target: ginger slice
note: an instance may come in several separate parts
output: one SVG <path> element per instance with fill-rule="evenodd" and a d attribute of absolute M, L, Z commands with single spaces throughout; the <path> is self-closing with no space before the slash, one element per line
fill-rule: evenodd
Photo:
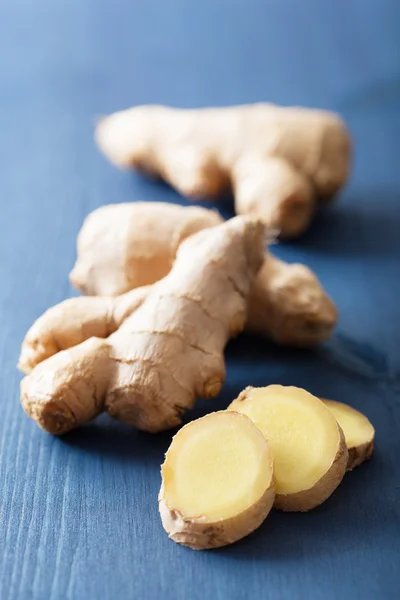
<path fill-rule="evenodd" d="M 276 483 L 276 493 L 275 506 L 285 511 L 306 511 L 317 506 L 327 499 L 341 482 L 346 469 L 348 454 L 343 433 L 329 409 L 317 398 L 300 388 L 274 385 L 263 388 L 246 388 L 228 408 L 249 416 L 265 436 L 270 445 L 274 459 Z"/>
<path fill-rule="evenodd" d="M 247 417 L 234 412 L 220 411 L 208 415 L 184 426 L 173 439 L 161 468 L 162 484 L 159 496 L 159 508 L 163 525 L 171 540 L 194 549 L 210 549 L 230 544 L 249 534 L 261 525 L 272 507 L 275 496 L 275 488 L 272 455 L 268 444 L 262 434 Z"/>
<path fill-rule="evenodd" d="M 360 412 L 346 404 L 330 400 L 323 399 L 324 404 L 329 408 L 343 431 L 349 455 L 346 471 L 350 471 L 372 457 L 374 447 L 374 443 L 375 429 L 367 417 Z"/>

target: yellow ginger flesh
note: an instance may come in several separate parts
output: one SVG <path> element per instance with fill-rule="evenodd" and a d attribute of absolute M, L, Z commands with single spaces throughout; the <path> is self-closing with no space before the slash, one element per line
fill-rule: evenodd
<path fill-rule="evenodd" d="M 164 526 L 173 540 L 196 549 L 215 547 L 231 543 L 253 531 L 264 520 L 273 504 L 275 494 L 272 456 L 265 438 L 247 417 L 233 412 L 221 411 L 194 421 L 182 428 L 174 438 L 168 451 L 162 469 L 162 486 L 160 492 L 160 511 Z"/>
<path fill-rule="evenodd" d="M 342 432 L 333 416 L 320 400 L 307 392 L 298 388 L 274 385 L 264 388 L 247 388 L 228 408 L 248 415 L 263 433 L 271 446 L 275 465 L 277 500 L 276 505 L 286 510 L 306 510 L 319 504 L 329 496 L 340 482 L 344 474 L 347 461 L 347 453 Z"/>

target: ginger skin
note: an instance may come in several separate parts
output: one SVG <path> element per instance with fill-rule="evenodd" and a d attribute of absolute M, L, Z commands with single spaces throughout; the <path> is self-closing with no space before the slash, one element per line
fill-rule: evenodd
<path fill-rule="evenodd" d="M 120 167 L 132 167 L 154 176 L 160 176 L 183 195 L 194 198 L 219 197 L 229 190 L 234 192 L 236 214 L 252 214 L 262 219 L 265 224 L 279 231 L 282 238 L 294 238 L 306 230 L 315 212 L 317 203 L 326 201 L 333 197 L 346 182 L 350 167 L 351 141 L 345 126 L 339 116 L 332 112 L 294 107 L 286 108 L 264 103 L 231 107 L 186 110 L 154 105 L 139 106 L 112 114 L 99 122 L 95 135 L 98 146 L 110 161 Z"/>
<path fill-rule="evenodd" d="M 178 248 L 182 241 L 191 235 L 206 228 L 221 224 L 223 220 L 218 212 L 195 206 L 186 208 L 178 205 L 159 202 L 136 202 L 106 205 L 95 210 L 87 216 L 77 238 L 77 247 L 78 259 L 70 275 L 70 281 L 80 292 L 89 295 L 114 296 L 122 294 L 134 288 L 154 283 L 165 276 L 171 269 Z"/>
<path fill-rule="evenodd" d="M 220 411 L 205 416 L 184 426 L 174 437 L 161 468 L 162 483 L 159 495 L 159 510 L 163 526 L 172 541 L 197 550 L 216 548 L 231 544 L 249 534 L 260 526 L 272 508 L 275 497 L 275 484 L 272 454 L 267 441 L 262 434 L 246 416 L 230 411 Z"/>
<path fill-rule="evenodd" d="M 350 471 L 359 466 L 367 460 L 371 459 L 374 449 L 375 430 L 368 418 L 357 410 L 346 404 L 330 400 L 322 400 L 332 413 L 343 430 L 348 451 L 348 455 L 347 471 Z"/>
<path fill-rule="evenodd" d="M 193 405 L 198 396 L 213 397 L 218 394 L 225 377 L 223 350 L 229 338 L 242 330 L 245 323 L 248 294 L 263 259 L 264 226 L 254 219 L 239 217 L 217 227 L 202 231 L 192 236 L 180 245 L 173 268 L 167 276 L 152 286 L 132 291 L 119 298 L 74 298 L 50 309 L 34 324 L 23 342 L 19 365 L 24 372 L 33 371 L 21 381 L 21 402 L 26 412 L 46 431 L 56 434 L 64 433 L 92 419 L 103 411 L 120 420 L 149 432 L 157 432 L 180 424 L 182 412 Z"/>
<path fill-rule="evenodd" d="M 185 207 L 163 203 L 149 202 L 138 202 L 105 206 L 92 212 L 86 219 L 78 236 L 77 251 L 78 258 L 70 276 L 71 283 L 81 292 L 91 295 L 119 295 L 137 287 L 155 282 L 171 270 L 179 243 L 196 231 L 223 223 L 222 219 L 217 212 L 197 207 Z M 248 304 L 247 330 L 267 336 L 282 345 L 305 347 L 317 344 L 329 337 L 337 321 L 337 310 L 312 271 L 302 264 L 289 265 L 266 251 L 263 265 L 254 282 Z"/>

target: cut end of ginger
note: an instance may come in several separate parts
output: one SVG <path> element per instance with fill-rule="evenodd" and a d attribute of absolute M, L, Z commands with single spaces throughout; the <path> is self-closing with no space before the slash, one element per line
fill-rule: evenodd
<path fill-rule="evenodd" d="M 319 399 L 300 388 L 272 385 L 265 388 L 248 388 L 230 405 L 229 409 L 244 414 L 250 418 L 265 436 L 271 448 L 274 460 L 276 484 L 276 495 L 275 506 L 285 511 L 305 511 L 317 506 L 327 499 L 341 482 L 346 469 L 348 454 L 342 431 L 332 414 Z"/>
<path fill-rule="evenodd" d="M 222 411 L 210 414 L 183 427 L 173 439 L 162 466 L 162 485 L 159 498 L 161 516 L 164 528 L 174 541 L 195 549 L 215 548 L 232 543 L 250 533 L 262 523 L 273 505 L 275 492 L 272 454 L 268 444 L 262 434 L 246 416 L 234 412 Z"/>
<path fill-rule="evenodd" d="M 374 444 L 375 430 L 368 418 L 360 412 L 344 403 L 323 399 L 324 403 L 333 414 L 343 431 L 349 455 L 347 467 L 347 471 L 352 470 L 367 460 L 371 458 L 374 448 Z"/>

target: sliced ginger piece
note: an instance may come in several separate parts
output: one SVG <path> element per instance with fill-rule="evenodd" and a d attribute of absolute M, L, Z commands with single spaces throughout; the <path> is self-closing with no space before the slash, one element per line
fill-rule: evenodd
<path fill-rule="evenodd" d="M 229 410 L 237 411 L 250 417 L 269 442 L 274 459 L 276 484 L 276 493 L 275 506 L 285 511 L 306 511 L 319 505 L 330 496 L 342 480 L 346 469 L 348 454 L 343 433 L 329 409 L 317 398 L 300 388 L 274 385 L 263 388 L 246 388 L 230 406 Z"/>
<path fill-rule="evenodd" d="M 210 549 L 230 544 L 249 534 L 261 525 L 272 507 L 275 496 L 275 488 L 272 455 L 267 441 L 250 419 L 236 412 L 220 411 L 208 415 L 184 426 L 175 436 L 166 454 L 165 461 L 161 468 L 162 484 L 159 496 L 159 508 L 163 525 L 171 540 L 194 549 Z"/>
<path fill-rule="evenodd" d="M 329 408 L 342 429 L 344 434 L 349 456 L 346 470 L 349 471 L 360 465 L 365 461 L 371 458 L 374 448 L 375 429 L 367 417 L 360 412 L 346 404 L 330 400 L 323 399 L 324 404 Z"/>

